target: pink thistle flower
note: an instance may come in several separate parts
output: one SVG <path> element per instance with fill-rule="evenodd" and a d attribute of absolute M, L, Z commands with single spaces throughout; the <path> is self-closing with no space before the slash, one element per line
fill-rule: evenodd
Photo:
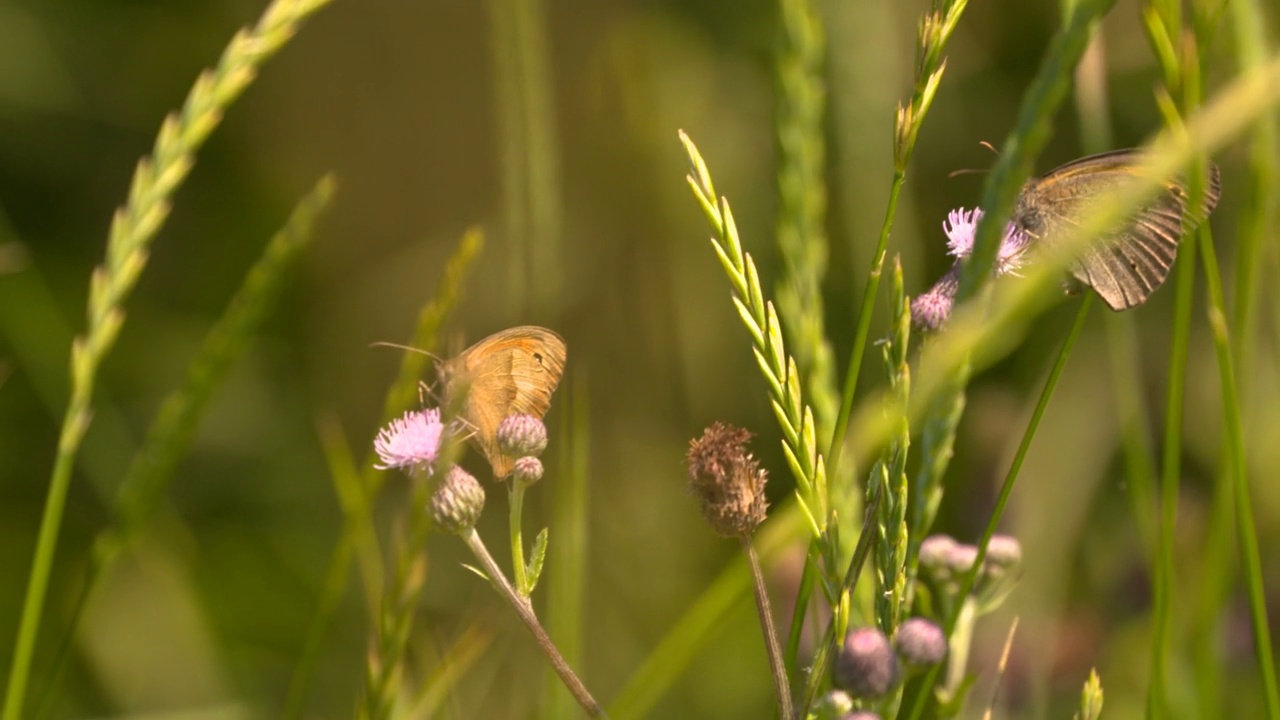
<path fill-rule="evenodd" d="M 401 418 L 395 419 L 380 431 L 374 442 L 375 450 L 383 462 L 374 466 L 379 469 L 400 468 L 421 468 L 429 470 L 437 458 L 441 445 L 444 429 L 439 410 L 433 409 L 406 412 Z"/>
<path fill-rule="evenodd" d="M 957 258 L 967 257 L 972 253 L 977 225 L 984 213 L 980 207 L 970 211 L 960 208 L 949 213 L 947 220 L 943 222 L 943 229 L 948 238 L 948 253 Z M 1022 256 L 1028 245 L 1028 238 L 1011 223 L 1006 226 L 997 255 L 995 271 L 997 275 L 1015 273 L 1022 266 Z"/>
<path fill-rule="evenodd" d="M 961 261 L 972 253 L 977 225 L 983 214 L 981 207 L 967 211 L 961 208 L 950 212 L 942 227 L 948 239 L 948 253 L 957 259 L 952 268 L 926 293 L 916 297 L 911 304 L 912 318 L 916 325 L 931 330 L 939 329 L 949 317 L 958 287 Z M 1006 226 L 997 255 L 994 269 L 995 275 L 1016 274 L 1023 264 L 1024 253 L 1030 244 L 1029 238 L 1010 222 Z"/>
<path fill-rule="evenodd" d="M 959 286 L 959 263 L 957 262 L 929 291 L 913 299 L 910 308 L 913 321 L 917 326 L 930 330 L 937 330 L 942 326 L 950 315 L 955 295 Z"/>

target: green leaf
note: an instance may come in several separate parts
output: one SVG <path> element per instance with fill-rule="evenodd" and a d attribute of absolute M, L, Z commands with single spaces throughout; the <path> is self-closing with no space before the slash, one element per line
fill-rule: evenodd
<path fill-rule="evenodd" d="M 531 595 L 537 584 L 544 565 L 548 542 L 548 529 L 544 527 L 536 537 L 532 550 L 532 555 L 527 566 L 527 589 L 526 596 Z"/>

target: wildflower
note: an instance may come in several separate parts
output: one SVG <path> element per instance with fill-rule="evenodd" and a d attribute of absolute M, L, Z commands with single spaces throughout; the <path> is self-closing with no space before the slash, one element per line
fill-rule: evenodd
<path fill-rule="evenodd" d="M 460 534 L 473 528 L 483 510 L 485 499 L 484 490 L 476 478 L 459 466 L 453 465 L 432 492 L 429 502 L 430 515 L 435 529 L 448 534 Z"/>
<path fill-rule="evenodd" d="M 958 259 L 966 258 L 972 253 L 978 222 L 984 213 L 980 207 L 968 212 L 961 208 L 948 213 L 948 219 L 943 224 L 944 233 L 948 236 L 948 253 Z M 1029 243 L 1027 236 L 1018 230 L 1013 224 L 1009 222 L 1006 226 L 997 254 L 995 269 L 997 275 L 1016 274 L 1022 265 L 1022 256 Z"/>
<path fill-rule="evenodd" d="M 967 211 L 962 208 L 950 212 L 942 227 L 948 239 L 948 253 L 957 258 L 952 268 L 927 292 L 915 298 L 911 305 L 912 318 L 916 325 L 929 330 L 936 330 L 944 324 L 951 311 L 958 288 L 961 262 L 972 253 L 977 225 L 983 214 L 982 208 Z M 1030 243 L 1030 239 L 1010 222 L 1006 227 L 997 254 L 994 269 L 995 275 L 1016 274 L 1023 264 L 1024 253 Z"/>
<path fill-rule="evenodd" d="M 890 645 L 888 638 L 877 629 L 868 627 L 852 630 L 847 634 L 835 659 L 833 670 L 833 684 L 858 698 L 875 699 L 885 696 L 896 686 L 900 678 L 899 662 Z"/>
<path fill-rule="evenodd" d="M 752 435 L 749 431 L 718 422 L 705 430 L 702 438 L 692 441 L 686 458 L 691 488 L 701 503 L 704 516 L 718 534 L 728 537 L 743 537 L 750 534 L 766 517 L 767 501 L 765 494 L 767 472 L 759 467 L 758 461 L 746 451 L 746 444 Z"/>
<path fill-rule="evenodd" d="M 531 485 L 541 479 L 543 475 L 543 466 L 541 462 L 538 458 L 530 456 L 524 456 L 517 459 L 513 466 L 513 472 L 512 476 L 515 482 L 519 483 L 526 486 Z"/>
<path fill-rule="evenodd" d="M 444 430 L 438 409 L 429 409 L 421 411 L 408 411 L 400 418 L 392 420 L 390 424 L 379 432 L 374 442 L 375 449 L 383 463 L 374 466 L 380 469 L 398 468 L 430 470 L 439 453 Z"/>
<path fill-rule="evenodd" d="M 1003 570 L 1012 569 L 1021 563 L 1022 553 L 1019 541 L 1014 537 L 1007 535 L 993 535 L 989 541 L 986 559 L 987 563 Z"/>
<path fill-rule="evenodd" d="M 914 298 L 911 303 L 911 311 L 912 319 L 916 325 L 927 330 L 937 330 L 942 326 L 950 315 L 956 293 L 959 286 L 960 267 L 958 261 L 929 291 Z"/>
<path fill-rule="evenodd" d="M 936 534 L 927 537 L 921 544 L 918 555 L 919 565 L 927 570 L 936 577 L 943 577 L 949 574 L 949 564 L 948 559 L 953 549 L 957 544 L 955 540 L 946 534 Z"/>
<path fill-rule="evenodd" d="M 947 565 L 954 575 L 959 576 L 969 571 L 973 566 L 977 558 L 978 550 L 976 546 L 965 544 L 956 544 L 951 549 L 947 556 Z"/>
<path fill-rule="evenodd" d="M 499 449 L 505 455 L 511 457 L 539 456 L 545 450 L 548 440 L 546 427 L 539 418 L 526 414 L 514 414 L 503 418 L 496 431 L 496 437 Z"/>
<path fill-rule="evenodd" d="M 924 667 L 937 664 L 946 656 L 948 647 L 946 638 L 941 627 L 928 619 L 917 617 L 905 620 L 898 629 L 895 639 L 895 647 L 898 655 L 909 667 Z"/>

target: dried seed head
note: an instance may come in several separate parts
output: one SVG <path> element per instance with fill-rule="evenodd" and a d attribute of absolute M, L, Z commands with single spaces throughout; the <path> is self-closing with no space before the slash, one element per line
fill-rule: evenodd
<path fill-rule="evenodd" d="M 746 449 L 746 444 L 752 435 L 749 431 L 718 422 L 705 430 L 702 437 L 692 441 L 686 458 L 691 488 L 700 501 L 704 516 L 715 531 L 724 537 L 742 537 L 750 534 L 766 518 L 767 504 L 765 493 L 767 473 Z"/>

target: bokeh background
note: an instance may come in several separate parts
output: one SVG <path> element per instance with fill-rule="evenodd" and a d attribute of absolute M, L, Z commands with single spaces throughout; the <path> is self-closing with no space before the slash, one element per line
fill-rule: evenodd
<path fill-rule="evenodd" d="M 569 342 L 568 374 L 548 419 L 554 434 L 572 394 L 585 406 L 589 432 L 589 534 L 582 676 L 606 704 L 737 550 L 710 533 L 683 484 L 686 442 L 716 419 L 752 427 L 778 503 L 791 493 L 776 424 L 700 210 L 686 186 L 678 128 L 697 141 L 771 290 L 781 272 L 774 236 L 776 7 L 768 1 L 544 0 L 529 6 L 545 46 L 529 55 L 509 42 L 516 0 L 337 0 L 305 25 L 224 119 L 180 193 L 132 299 L 120 341 L 102 369 L 92 426 L 79 459 L 34 670 L 38 690 L 69 624 L 94 536 L 109 520 L 115 489 L 149 422 L 265 242 L 321 174 L 335 172 L 339 193 L 268 323 L 218 391 L 157 519 L 87 608 L 54 695 L 51 716 L 259 717 L 279 712 L 343 520 L 316 431 L 321 418 L 336 420 L 359 457 L 371 441 L 400 352 L 369 344 L 405 341 L 463 232 L 478 224 L 487 238 L 445 337 L 453 352 L 499 328 L 535 322 L 558 330 Z M 6 672 L 66 400 L 70 338 L 82 330 L 89 273 L 102 259 L 109 219 L 163 119 L 239 28 L 256 22 L 263 2 L 0 1 L 0 579 L 0 665 Z M 1006 717 L 1066 717 L 1091 666 L 1102 674 L 1110 718 L 1140 713 L 1149 675 L 1150 554 L 1139 538 L 1121 447 L 1111 344 L 1126 337 L 1139 354 L 1142 399 L 1152 429 L 1162 421 L 1174 292 L 1169 287 L 1119 321 L 1094 312 L 1034 444 L 1002 529 L 1023 541 L 1025 575 L 1001 612 L 983 620 L 973 662 L 984 681 L 976 708 L 991 695 L 995 659 L 1014 616 L 1021 624 L 996 705 Z M 916 24 L 927 2 L 818 2 L 825 22 L 830 266 L 825 292 L 827 327 L 842 374 L 890 183 L 893 108 L 910 95 Z M 917 147 L 889 247 L 902 258 L 908 293 L 919 293 L 949 266 L 940 225 L 949 209 L 978 204 L 983 176 L 952 171 L 987 168 L 1006 133 L 1061 12 L 1055 2 L 973 2 L 947 50 L 948 68 Z M 1173 679 L 1218 667 L 1217 697 L 1187 696 L 1185 708 L 1256 708 L 1258 683 L 1238 581 L 1224 600 L 1197 593 L 1207 573 L 1236 574 L 1235 565 L 1205 561 L 1223 461 L 1219 381 L 1199 291 L 1188 380 L 1177 560 L 1179 644 Z M 546 668 L 512 615 L 472 572 L 455 538 L 434 538 L 413 643 L 414 668 L 424 674 L 465 629 L 479 622 L 493 638 L 446 705 L 445 717 L 529 717 L 544 692 Z M 1007 358 L 974 378 L 938 528 L 971 542 L 987 523 L 996 490 L 1078 301 L 1069 298 L 1045 315 Z M 746 598 L 652 712 L 652 717 L 763 717 L 772 711 L 771 685 L 750 598 Z M 1280 584 L 1280 386 L 1277 382 L 1275 231 L 1270 232 L 1256 351 L 1242 375 L 1256 517 L 1269 586 Z M 1139 3 L 1124 0 L 1103 24 L 1104 125 L 1110 147 L 1135 146 L 1161 125 L 1153 94 L 1160 77 L 1141 30 Z M 326 638 L 307 708 L 312 717 L 349 717 L 362 679 L 370 616 L 353 577 Z M 1229 288 L 1243 152 L 1237 144 L 1219 156 L 1225 192 L 1213 220 Z M 1067 102 L 1039 170 L 1086 153 L 1078 112 Z M 534 148 L 532 212 L 511 189 L 512 147 Z M 505 496 L 493 487 L 481 530 L 505 565 Z M 1227 26 L 1210 49 L 1209 93 L 1237 72 Z M 528 527 L 542 527 L 557 484 L 553 470 L 530 498 Z M 786 560 L 773 567 L 780 606 L 796 571 Z M 863 371 L 864 390 L 884 383 L 875 347 Z M 513 91 L 533 98 L 513 115 Z"/>

